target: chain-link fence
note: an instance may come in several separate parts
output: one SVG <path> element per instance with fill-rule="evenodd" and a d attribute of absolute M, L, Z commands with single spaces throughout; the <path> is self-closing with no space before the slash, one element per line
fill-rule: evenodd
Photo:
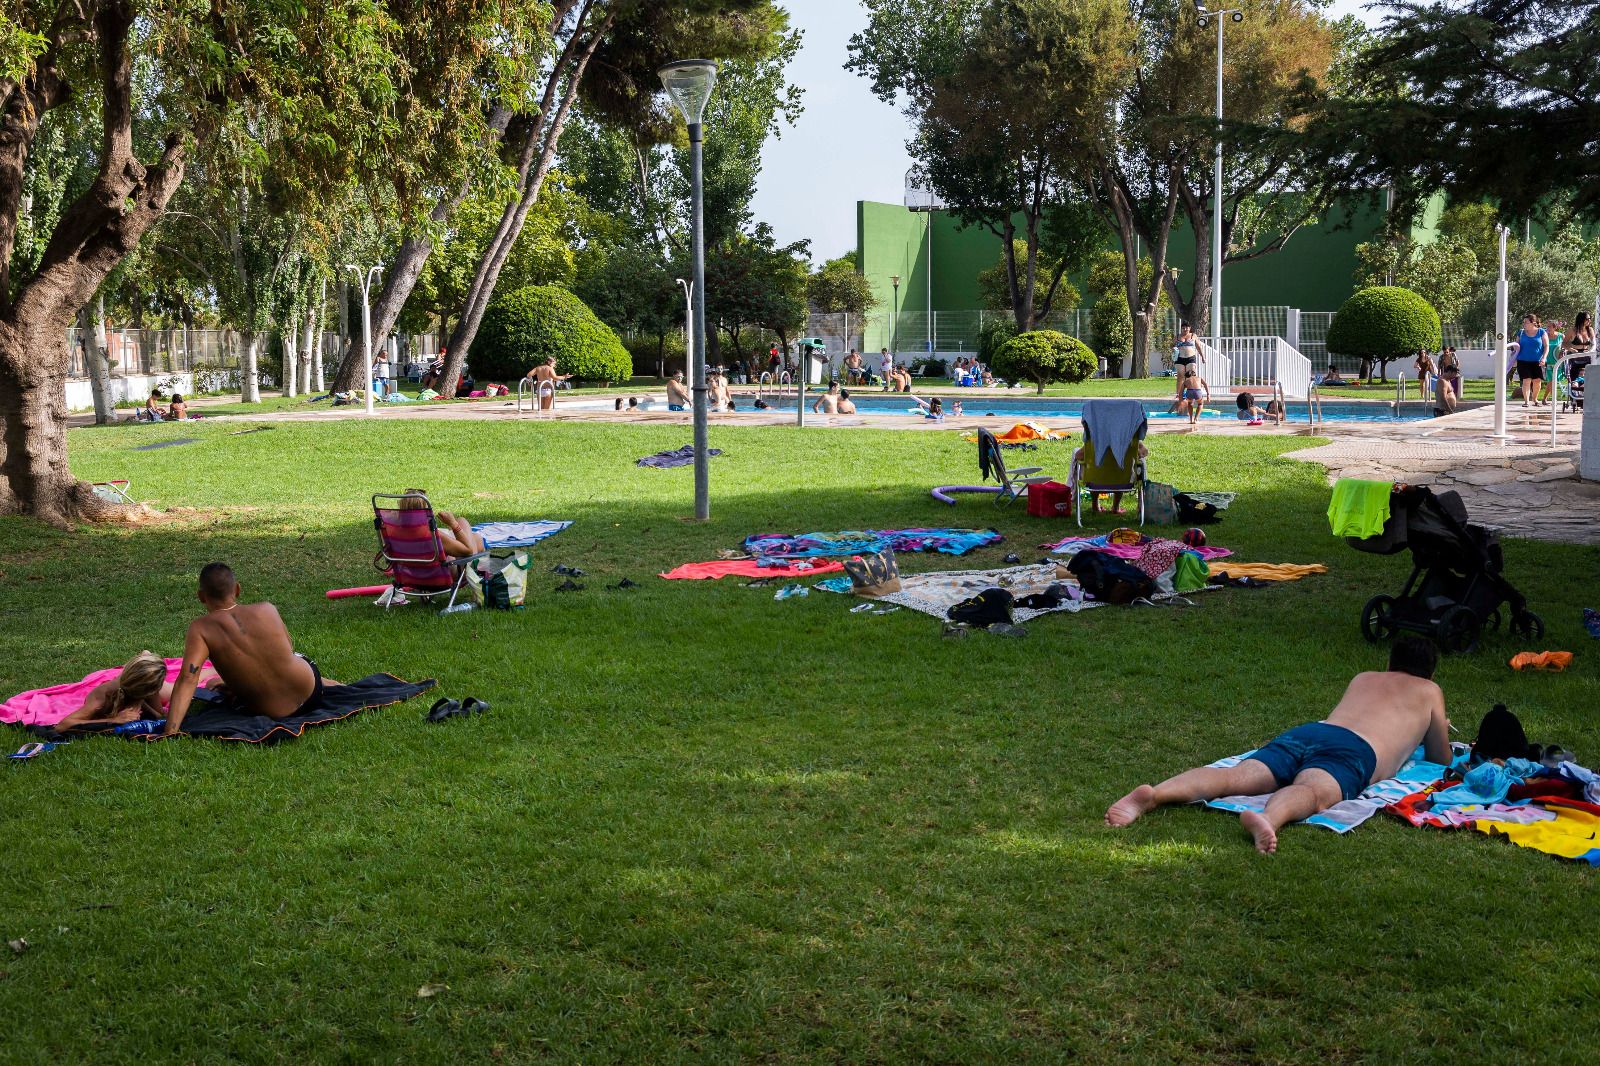
<path fill-rule="evenodd" d="M 169 329 L 108 329 L 105 334 L 105 349 L 112 377 L 200 373 L 207 381 L 226 380 L 225 388 L 237 386 L 237 371 L 253 334 L 231 329 Z M 438 334 L 394 335 L 389 348 L 402 376 L 437 354 L 444 339 Z M 284 352 L 278 332 L 258 332 L 258 365 L 265 384 L 276 380 Z M 68 379 L 88 378 L 84 331 L 71 327 L 64 338 L 69 354 Z M 319 336 L 324 367 L 330 375 L 342 357 L 348 342 L 338 332 L 326 331 Z"/>
<path fill-rule="evenodd" d="M 1311 360 L 1312 366 L 1320 372 L 1332 362 L 1343 373 L 1360 371 L 1362 361 L 1357 357 L 1340 355 L 1330 357 L 1326 343 L 1326 338 L 1335 312 L 1299 312 L 1298 349 Z M 1457 323 L 1445 323 L 1442 328 L 1442 345 L 1464 349 L 1488 348 L 1492 345 L 1488 333 L 1472 334 Z M 1295 344 L 1295 338 L 1287 337 L 1291 344 Z"/>

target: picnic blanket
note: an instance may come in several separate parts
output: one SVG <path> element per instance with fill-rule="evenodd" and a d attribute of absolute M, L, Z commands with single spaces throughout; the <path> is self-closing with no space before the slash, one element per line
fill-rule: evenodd
<path fill-rule="evenodd" d="M 492 549 L 522 547 L 532 545 L 559 533 L 572 525 L 571 521 L 529 520 L 528 521 L 494 522 L 475 524 L 471 528 L 483 537 L 486 547 Z"/>
<path fill-rule="evenodd" d="M 62 684 L 21 693 L 0 704 L 0 723 L 20 724 L 25 726 L 50 727 L 82 707 L 86 696 L 97 686 L 108 681 L 115 681 L 121 674 L 122 667 L 113 667 L 92 672 L 79 681 Z M 166 663 L 166 682 L 176 681 L 182 662 L 181 658 L 167 658 Z"/>
<path fill-rule="evenodd" d="M 1356 798 L 1344 801 L 1304 820 L 1305 824 L 1316 825 L 1341 834 L 1349 832 L 1366 821 L 1379 811 L 1401 802 L 1421 784 L 1436 780 L 1442 776 L 1447 767 L 1423 759 L 1423 749 L 1419 746 L 1405 762 L 1395 776 L 1373 783 Z M 1270 795 L 1220 797 L 1205 802 L 1206 807 L 1238 813 L 1264 811 Z M 1213 762 L 1209 766 L 1222 768 L 1231 767 L 1254 755 L 1253 750 Z"/>
<path fill-rule="evenodd" d="M 716 580 L 726 576 L 773 577 L 815 576 L 844 570 L 843 564 L 835 561 L 795 562 L 778 561 L 775 565 L 764 565 L 757 559 L 723 560 L 683 564 L 657 576 L 670 580 Z"/>
<path fill-rule="evenodd" d="M 675 450 L 659 452 L 637 460 L 636 465 L 649 468 L 664 469 L 682 467 L 692 464 L 695 459 L 695 450 L 692 442 Z M 721 449 L 708 449 L 707 456 L 714 457 L 722 454 Z"/>
<path fill-rule="evenodd" d="M 209 738 L 263 744 L 298 738 L 309 728 L 343 720 L 365 710 L 400 703 L 436 686 L 434 678 L 412 684 L 387 673 L 379 673 L 342 685 L 325 685 L 320 706 L 279 719 L 248 713 L 225 693 L 199 689 L 177 736 Z M 114 733 L 114 727 L 108 726 L 103 729 L 85 731 Z M 134 739 L 154 739 L 147 735 L 134 735 Z"/>
<path fill-rule="evenodd" d="M 1057 542 L 1040 545 L 1053 554 L 1074 555 L 1082 551 L 1091 550 L 1103 552 L 1129 561 L 1138 561 L 1152 545 L 1174 544 L 1180 550 L 1193 552 L 1208 562 L 1233 555 L 1232 550 L 1224 547 L 1209 545 L 1194 548 L 1166 538 L 1147 538 L 1139 544 L 1114 544 L 1110 542 L 1108 533 L 1093 537 L 1069 536 Z"/>
<path fill-rule="evenodd" d="M 1003 588 L 1019 598 L 1045 592 L 1053 583 L 1077 587 L 1076 578 L 1059 576 L 1055 563 L 1044 563 L 981 571 L 947 571 L 900 575 L 901 591 L 874 597 L 875 600 L 896 604 L 946 620 L 950 608 L 986 589 Z M 1013 607 L 1013 621 L 1024 622 L 1044 614 L 1066 611 L 1075 613 L 1109 605 L 1081 599 L 1063 599 L 1057 606 L 1048 608 Z M 1176 598 L 1171 594 L 1158 594 L 1150 598 L 1157 603 Z"/>
<path fill-rule="evenodd" d="M 1435 797 L 1448 790 L 1448 782 L 1438 778 L 1391 805 L 1388 812 L 1413 826 L 1447 829 L 1470 829 L 1557 857 L 1600 866 L 1600 805 L 1570 795 L 1573 786 L 1595 776 L 1576 763 L 1564 762 L 1556 769 L 1528 779 L 1510 791 L 1523 796 L 1496 803 L 1435 805 Z"/>
<path fill-rule="evenodd" d="M 897 553 L 936 552 L 960 556 L 980 547 L 1000 543 L 1005 538 L 994 529 L 919 528 L 894 530 L 858 530 L 796 534 L 757 534 L 746 538 L 742 546 L 748 554 L 757 556 L 794 558 L 853 555 L 891 550 Z"/>

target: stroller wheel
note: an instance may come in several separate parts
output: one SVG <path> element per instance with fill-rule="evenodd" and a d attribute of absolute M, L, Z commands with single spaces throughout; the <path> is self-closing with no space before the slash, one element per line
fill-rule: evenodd
<path fill-rule="evenodd" d="M 1484 621 L 1483 628 L 1487 631 L 1498 631 L 1502 624 L 1502 618 L 1500 610 L 1497 606 Z"/>
<path fill-rule="evenodd" d="M 1361 629 L 1364 637 L 1370 642 L 1376 643 L 1392 638 L 1395 632 L 1394 617 L 1395 598 L 1385 595 L 1379 595 L 1368 601 L 1363 610 L 1361 621 Z"/>
<path fill-rule="evenodd" d="M 1471 609 L 1463 606 L 1454 606 L 1445 612 L 1436 627 L 1436 638 L 1442 650 L 1447 653 L 1468 654 L 1476 648 L 1481 628 L 1481 621 Z"/>
<path fill-rule="evenodd" d="M 1511 624 L 1511 631 L 1513 635 L 1534 639 L 1539 639 L 1544 636 L 1545 628 L 1542 619 L 1535 612 L 1524 610 L 1513 617 Z"/>

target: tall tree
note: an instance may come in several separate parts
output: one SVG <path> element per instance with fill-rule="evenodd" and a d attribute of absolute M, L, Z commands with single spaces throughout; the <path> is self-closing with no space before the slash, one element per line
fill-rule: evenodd
<path fill-rule="evenodd" d="M 263 162 L 266 151 L 249 139 L 247 121 L 292 123 L 295 134 L 270 150 L 292 160 L 306 188 L 364 169 L 383 169 L 400 139 L 393 112 L 396 71 L 404 69 L 391 19 L 380 4 L 327 0 L 282 5 L 214 6 L 136 4 L 129 0 L 87 0 L 74 4 L 24 0 L 0 8 L 0 38 L 26 41 L 23 54 L 7 54 L 0 77 L 0 512 L 24 512 L 58 523 L 111 510 L 70 472 L 66 451 L 64 384 L 69 356 L 60 340 L 80 309 L 165 210 L 196 153 Z M 79 99 L 96 114 L 100 143 L 93 182 L 61 214 L 35 266 L 13 275 L 19 212 L 28 161 L 45 116 Z M 135 66 L 140 70 L 141 92 L 134 91 Z"/>

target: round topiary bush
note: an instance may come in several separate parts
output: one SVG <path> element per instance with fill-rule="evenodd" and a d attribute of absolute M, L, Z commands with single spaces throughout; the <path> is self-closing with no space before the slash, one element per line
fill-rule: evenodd
<path fill-rule="evenodd" d="M 1043 393 L 1045 385 L 1055 382 L 1076 383 L 1087 379 L 1096 371 L 1098 364 L 1096 354 L 1078 339 L 1053 330 L 1037 330 L 1016 336 L 999 347 L 992 358 L 991 369 L 1000 377 L 1010 382 L 1028 380 L 1035 383 L 1039 393 Z"/>
<path fill-rule="evenodd" d="M 496 297 L 487 308 L 470 356 L 476 379 L 508 381 L 524 376 L 530 369 L 552 355 L 557 358 L 557 371 L 587 383 L 625 382 L 632 373 L 632 358 L 620 339 L 574 294 L 557 286 L 530 286 Z"/>
<path fill-rule="evenodd" d="M 1442 342 L 1441 320 L 1437 312 L 1421 295 L 1403 287 L 1381 286 L 1358 290 L 1336 313 L 1327 333 L 1326 344 L 1329 354 L 1361 358 L 1364 372 L 1375 363 L 1385 366 L 1388 362 L 1410 356 L 1420 349 L 1436 350 Z"/>

